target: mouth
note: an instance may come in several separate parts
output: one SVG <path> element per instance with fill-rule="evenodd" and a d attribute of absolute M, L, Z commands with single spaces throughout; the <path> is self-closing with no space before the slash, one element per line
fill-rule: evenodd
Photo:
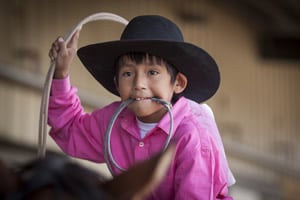
<path fill-rule="evenodd" d="M 134 97 L 136 98 L 131 98 L 131 101 L 139 101 L 150 100 L 157 103 L 162 105 L 166 107 L 167 109 L 171 109 L 172 108 L 172 104 L 171 103 L 157 97 Z"/>

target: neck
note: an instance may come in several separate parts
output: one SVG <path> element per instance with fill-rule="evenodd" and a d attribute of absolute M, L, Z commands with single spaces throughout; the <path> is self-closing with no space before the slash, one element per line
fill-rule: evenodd
<path fill-rule="evenodd" d="M 161 109 L 154 113 L 148 116 L 137 116 L 137 119 L 141 121 L 141 122 L 148 123 L 158 123 L 166 113 L 167 111 L 163 106 Z"/>

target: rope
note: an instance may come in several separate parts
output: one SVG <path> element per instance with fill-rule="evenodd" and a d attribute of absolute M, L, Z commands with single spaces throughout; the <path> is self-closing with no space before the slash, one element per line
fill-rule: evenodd
<path fill-rule="evenodd" d="M 51 62 L 50 65 L 49 69 L 47 73 L 42 96 L 40 111 L 39 125 L 38 146 L 38 157 L 42 157 L 41 158 L 45 157 L 46 151 L 47 129 L 48 110 L 50 91 L 53 78 L 53 76 L 55 69 L 55 62 Z M 108 20 L 118 22 L 123 24 L 125 25 L 129 24 L 127 20 L 117 15 L 110 13 L 100 12 L 102 13 L 96 13 L 89 16 L 85 18 L 76 25 L 71 30 L 64 38 L 67 44 L 68 43 L 76 31 L 81 29 L 83 25 L 89 22 L 100 20 Z"/>
<path fill-rule="evenodd" d="M 112 167 L 112 165 L 120 171 L 123 172 L 127 170 L 123 168 L 115 161 L 115 160 L 112 154 L 111 149 L 111 143 L 110 141 L 112 129 L 116 119 L 123 109 L 128 106 L 128 105 L 134 101 L 133 99 L 129 99 L 123 102 L 122 102 L 113 115 L 109 123 L 108 127 L 106 131 L 104 145 L 105 143 L 105 158 L 107 166 L 112 175 L 114 174 Z M 174 122 L 173 115 L 171 110 L 172 106 L 171 104 L 161 99 L 156 98 L 152 98 L 152 100 L 163 105 L 168 111 L 170 118 L 170 124 L 169 133 L 167 138 L 163 146 L 162 151 L 165 151 L 171 139 L 173 130 L 173 126 Z"/>

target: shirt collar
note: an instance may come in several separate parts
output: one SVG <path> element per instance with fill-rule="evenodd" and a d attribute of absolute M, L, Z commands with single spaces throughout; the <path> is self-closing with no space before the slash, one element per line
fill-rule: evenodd
<path fill-rule="evenodd" d="M 184 97 L 182 97 L 177 100 L 177 101 L 173 106 L 171 110 L 172 112 L 174 121 L 173 126 L 173 131 L 176 130 L 179 125 L 183 119 L 187 114 L 189 112 L 189 108 L 187 99 Z M 169 112 L 167 112 L 160 121 L 158 125 L 159 128 L 163 130 L 166 134 L 169 134 L 170 126 L 170 117 Z"/>
<path fill-rule="evenodd" d="M 174 121 L 173 126 L 173 131 L 176 130 L 179 125 L 183 119 L 187 114 L 189 112 L 190 108 L 188 104 L 188 100 L 184 97 L 180 97 L 177 101 L 172 107 L 171 112 L 172 112 Z M 139 135 L 132 134 L 138 132 L 139 132 L 135 117 L 132 112 L 131 112 L 126 108 L 120 115 L 122 127 L 134 136 L 138 138 L 140 136 Z M 170 126 L 170 116 L 168 111 L 158 123 L 157 127 L 167 134 L 169 134 Z"/>

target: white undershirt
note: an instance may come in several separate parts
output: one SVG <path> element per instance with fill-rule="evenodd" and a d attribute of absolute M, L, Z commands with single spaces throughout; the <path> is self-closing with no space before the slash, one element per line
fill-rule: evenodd
<path fill-rule="evenodd" d="M 143 139 L 149 131 L 150 131 L 158 124 L 156 123 L 146 123 L 141 121 L 137 119 L 136 118 L 138 126 L 140 130 L 140 137 Z"/>

